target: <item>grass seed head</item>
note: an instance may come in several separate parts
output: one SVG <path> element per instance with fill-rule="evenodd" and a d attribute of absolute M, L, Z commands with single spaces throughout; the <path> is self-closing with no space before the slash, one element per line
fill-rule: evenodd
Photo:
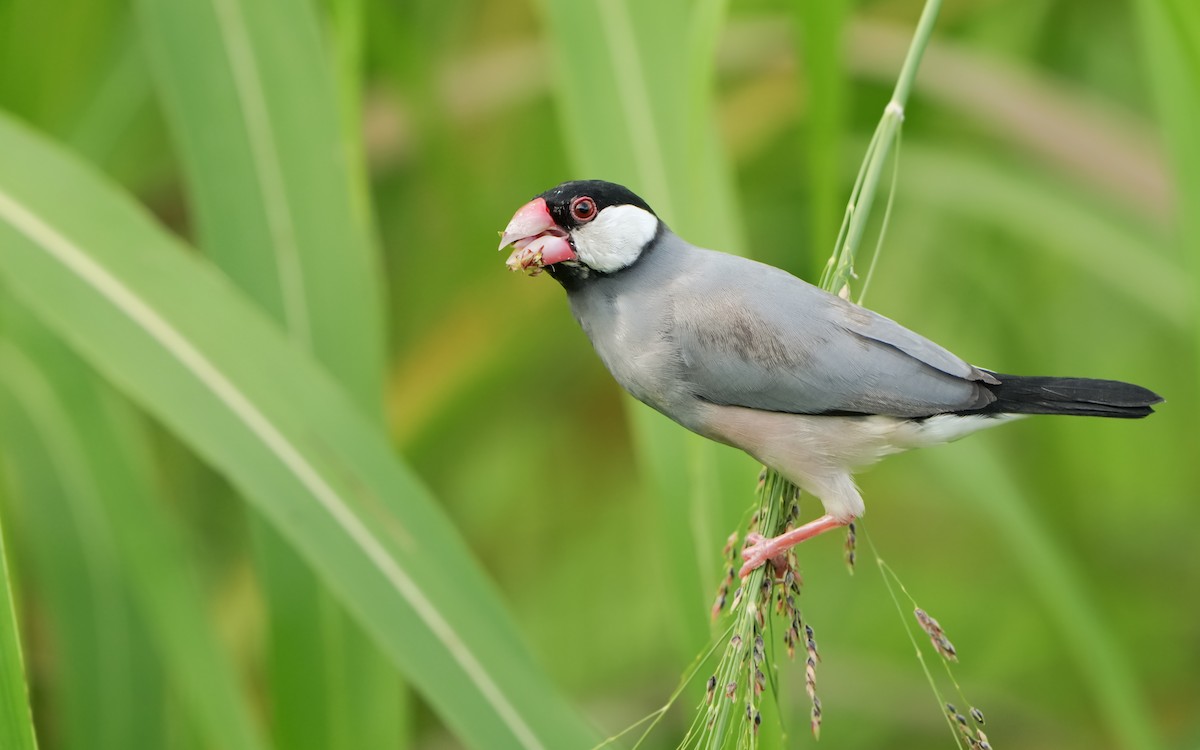
<path fill-rule="evenodd" d="M 846 526 L 846 538 L 844 548 L 845 561 L 850 573 L 854 573 L 856 561 L 856 551 L 857 543 L 855 523 L 851 522 Z"/>
<path fill-rule="evenodd" d="M 916 608 L 913 613 L 921 627 L 929 637 L 935 649 L 946 659 L 952 661 L 957 661 L 956 649 L 946 636 L 943 629 L 937 621 L 920 608 Z"/>
<path fill-rule="evenodd" d="M 729 535 L 723 548 L 723 558 L 728 559 L 733 559 L 735 548 L 739 536 L 735 531 Z"/>
<path fill-rule="evenodd" d="M 812 699 L 811 720 L 811 731 L 814 738 L 819 740 L 821 721 L 822 716 L 820 699 L 814 696 Z"/>

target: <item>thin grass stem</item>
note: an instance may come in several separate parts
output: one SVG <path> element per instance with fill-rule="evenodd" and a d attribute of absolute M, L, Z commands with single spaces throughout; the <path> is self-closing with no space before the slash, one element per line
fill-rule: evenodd
<path fill-rule="evenodd" d="M 834 249 L 821 278 L 820 287 L 849 298 L 849 282 L 854 276 L 854 262 L 868 222 L 876 193 L 893 143 L 898 143 L 908 97 L 941 6 L 941 0 L 927 0 L 892 95 L 875 130 L 856 178 Z M 765 471 L 758 520 L 763 534 L 774 535 L 782 531 L 787 518 L 784 507 L 799 495 L 794 487 L 769 467 Z M 735 631 L 740 636 L 754 632 L 753 623 L 746 615 L 755 611 L 758 596 L 762 589 L 764 570 L 759 568 L 742 585 L 749 593 Z M 898 170 L 898 147 L 888 201 L 871 267 L 872 272 L 878 259 L 893 204 Z M 717 728 L 708 747 L 718 747 L 722 745 L 730 711 L 718 711 Z M 817 736 L 820 725 L 820 704 L 810 682 L 809 689 L 813 701 L 812 732 Z M 918 648 L 917 652 L 936 695 L 940 695 Z M 724 667 L 730 660 L 735 649 L 730 647 L 721 661 Z M 725 670 L 718 670 L 718 687 L 724 683 Z M 754 679 L 754 660 L 750 659 L 750 680 Z M 787 492 L 776 492 L 785 485 L 791 489 Z M 748 706 L 748 712 L 753 710 L 753 699 Z M 756 697 L 752 689 L 748 689 L 751 698 Z"/>
<path fill-rule="evenodd" d="M 913 606 L 917 606 L 915 601 L 897 575 L 884 560 L 863 525 L 862 530 L 888 592 L 894 604 L 905 633 L 913 647 L 917 659 L 937 701 L 941 712 L 959 749 L 963 750 L 961 740 L 951 718 L 942 708 L 946 703 L 939 689 L 922 651 L 920 644 L 913 631 L 896 592 L 896 586 L 908 597 Z M 961 687 L 958 691 L 962 698 Z M 958 687 L 958 682 L 954 681 L 955 686 Z M 950 669 L 946 666 L 948 674 Z"/>
<path fill-rule="evenodd" d="M 903 122 L 907 102 L 920 62 L 927 47 L 941 4 L 941 0 L 927 0 L 893 92 L 874 134 L 855 182 L 839 239 L 820 285 L 828 291 L 839 292 L 853 276 L 853 264 L 869 218 L 878 186 L 891 145 L 896 141 Z"/>

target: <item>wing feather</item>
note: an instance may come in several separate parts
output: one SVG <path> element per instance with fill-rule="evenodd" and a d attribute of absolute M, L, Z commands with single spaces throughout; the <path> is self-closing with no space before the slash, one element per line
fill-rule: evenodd
<path fill-rule="evenodd" d="M 712 403 L 803 414 L 850 413 L 915 417 L 980 408 L 995 399 L 984 384 L 995 380 L 945 349 L 889 319 L 823 291 L 783 271 L 734 256 L 707 252 L 696 273 L 672 289 L 672 334 L 684 378 L 695 395 Z"/>

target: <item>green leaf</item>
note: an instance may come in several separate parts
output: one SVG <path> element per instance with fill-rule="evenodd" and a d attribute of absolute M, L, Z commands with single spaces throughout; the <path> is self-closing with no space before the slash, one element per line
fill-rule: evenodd
<path fill-rule="evenodd" d="M 1191 263 L 1193 295 L 1200 287 L 1200 213 L 1195 209 L 1200 203 L 1200 141 L 1196 137 L 1196 126 L 1200 119 L 1200 99 L 1196 94 L 1200 89 L 1200 6 L 1186 0 L 1138 0 L 1134 3 L 1151 90 L 1154 96 L 1169 157 L 1167 161 L 1173 168 L 1178 197 L 1175 209 L 1176 230 L 1180 244 L 1188 250 L 1183 256 Z"/>
<path fill-rule="evenodd" d="M 126 13 L 123 3 L 112 0 L 66 0 L 52 5 L 35 0 L 6 0 L 0 7 L 0 101 L 42 127 L 61 133 L 74 123 L 80 102 L 107 70 L 106 61 L 119 49 L 114 43 L 114 29 L 120 26 Z M 55 45 L 46 45 L 44 35 L 32 31 L 54 28 L 58 30 Z M 64 48 L 72 51 L 67 57 L 60 53 Z"/>
<path fill-rule="evenodd" d="M 68 495 L 62 505 L 82 517 L 70 525 L 81 539 L 69 542 L 80 548 L 111 547 L 113 574 L 128 590 L 166 675 L 194 725 L 213 747 L 252 749 L 266 746 L 250 713 L 248 696 L 216 635 L 215 622 L 205 601 L 178 523 L 157 498 L 147 431 L 132 409 L 103 385 L 82 361 L 11 303 L 7 320 L 13 341 L 0 344 L 0 381 L 42 436 L 41 442 L 53 464 L 44 475 L 70 478 L 57 494 Z M 124 696 L 138 724 L 149 724 L 146 704 L 154 698 L 154 685 L 137 682 Z M 86 679 L 75 666 L 63 684 L 101 685 L 106 693 L 114 693 L 112 678 Z M 49 547 L 64 536 L 64 524 L 54 524 L 42 534 L 32 534 L 33 544 Z M 143 652 L 140 648 L 110 655 L 121 658 L 109 672 L 122 675 L 132 670 L 128 662 Z M 53 496 L 43 491 L 26 497 L 29 514 L 40 513 Z M 73 579 L 86 580 L 98 565 L 84 561 L 63 571 Z M 95 629 L 81 612 L 66 612 L 54 619 L 82 624 L 86 633 Z M 84 727 L 85 736 L 95 743 L 95 727 Z M 42 474 L 26 467 L 31 481 Z"/>
<path fill-rule="evenodd" d="M 930 205 L 981 221 L 995 223 L 1006 231 L 1026 236 L 1025 241 L 1071 264 L 1078 271 L 1144 307 L 1162 320 L 1183 328 L 1193 314 L 1186 276 L 1177 262 L 1163 255 L 1151 238 L 1157 230 L 1146 224 L 1131 228 L 1112 213 L 1103 213 L 1054 184 L 1042 184 L 1036 178 L 995 160 L 927 144 L 905 144 L 902 199 Z M 1022 216 L 1021 222 L 1011 222 L 1011 216 Z"/>
<path fill-rule="evenodd" d="M 4 541 L 3 518 L 0 516 L 0 746 L 13 750 L 33 750 L 37 748 L 24 671 L 24 658 L 20 641 L 17 616 Z"/>
<path fill-rule="evenodd" d="M 167 4 L 145 0 L 138 5 L 147 48 L 185 169 L 201 247 L 269 313 L 284 322 L 293 339 L 324 363 L 370 416 L 379 411 L 383 390 L 382 314 L 375 259 L 363 216 L 353 209 L 332 81 L 312 3 L 301 0 L 188 0 Z"/>
<path fill-rule="evenodd" d="M 188 0 L 167 5 L 157 2 L 140 3 L 143 31 L 175 138 L 184 160 L 192 207 L 198 216 L 201 246 L 218 265 L 342 383 L 369 416 L 382 417 L 382 311 L 375 270 L 380 265 L 368 238 L 363 183 L 351 184 L 347 145 L 356 141 L 342 137 L 329 55 L 324 48 L 313 3 L 302 0 Z M 398 747 L 404 713 L 398 674 L 341 610 L 289 545 L 264 523 L 253 523 L 256 559 L 269 610 L 268 669 L 275 741 L 289 748 Z"/>
<path fill-rule="evenodd" d="M 68 748 L 103 747 L 140 747 L 152 744 L 157 725 L 142 713 L 161 695 L 161 676 L 144 648 L 145 634 L 131 604 L 128 588 L 120 572 L 111 530 L 100 507 L 66 413 L 58 407 L 48 385 L 28 359 L 8 341 L 0 342 L 0 386 L 4 391 L 3 428 L 0 433 L 17 502 L 13 506 L 28 553 L 28 566 L 41 607 L 48 615 L 47 639 L 62 661 L 46 684 L 47 716 L 54 716 L 55 741 Z"/>
<path fill-rule="evenodd" d="M 153 224 L 142 210 L 74 161 L 9 119 L 0 118 L 0 150 L 8 156 L 0 181 L 0 274 L 7 286 L 89 362 L 220 471 L 290 540 L 458 735 L 472 747 L 570 748 L 588 745 L 592 735 L 534 665 L 497 596 L 463 542 L 424 489 L 394 455 L 383 435 L 312 362 L 298 351 L 220 275 Z"/>

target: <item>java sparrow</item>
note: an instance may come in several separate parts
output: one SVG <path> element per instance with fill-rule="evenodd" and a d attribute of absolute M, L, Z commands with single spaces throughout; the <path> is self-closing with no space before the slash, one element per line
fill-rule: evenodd
<path fill-rule="evenodd" d="M 507 267 L 535 275 L 544 270 L 564 287 L 573 314 L 611 375 L 633 396 L 693 432 L 744 451 L 822 501 L 824 516 L 772 539 L 755 538 L 743 552 L 742 576 L 802 541 L 846 524 L 865 512 L 851 473 L 888 454 L 949 441 L 1026 414 L 1056 414 L 1132 418 L 1147 417 L 1161 397 L 1140 386 L 1110 380 L 1006 375 L 973 366 L 946 349 L 887 318 L 820 289 L 777 268 L 737 256 L 696 247 L 674 234 L 645 201 L 620 184 L 591 180 L 562 183 L 520 207 L 502 234 L 500 248 L 514 245 Z"/>

